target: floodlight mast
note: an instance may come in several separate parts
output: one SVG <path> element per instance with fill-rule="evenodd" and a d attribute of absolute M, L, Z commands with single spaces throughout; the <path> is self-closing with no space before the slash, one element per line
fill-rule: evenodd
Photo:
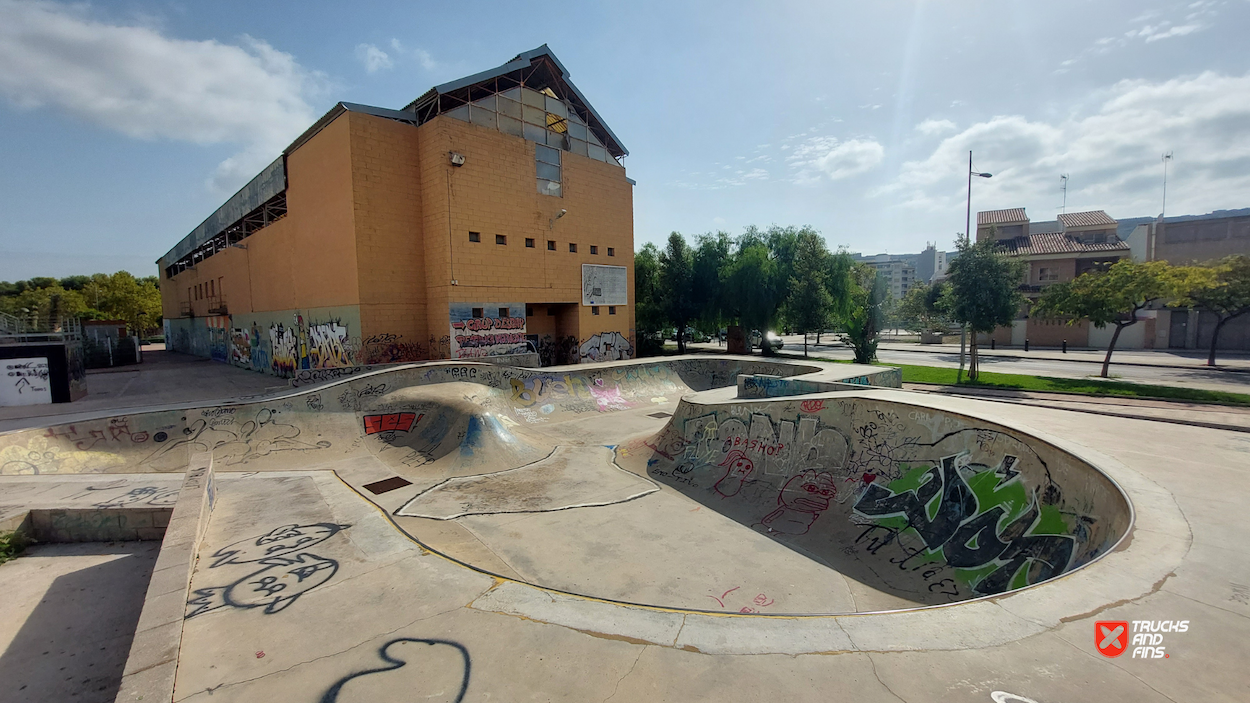
<path fill-rule="evenodd" d="M 971 243 L 970 232 L 971 190 L 972 177 L 992 178 L 992 174 L 987 172 L 975 172 L 973 168 L 973 153 L 970 149 L 969 156 L 967 194 L 966 226 L 964 236 L 966 242 Z M 966 324 L 961 327 L 960 356 L 959 369 L 957 375 L 957 383 L 962 380 L 965 361 L 967 329 Z"/>

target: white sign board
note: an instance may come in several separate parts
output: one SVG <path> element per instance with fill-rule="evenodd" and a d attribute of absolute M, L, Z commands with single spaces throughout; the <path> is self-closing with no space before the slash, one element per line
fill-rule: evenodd
<path fill-rule="evenodd" d="M 587 306 L 598 305 L 627 305 L 628 292 L 627 269 L 623 266 L 611 266 L 582 264 L 583 305 Z"/>
<path fill-rule="evenodd" d="M 0 406 L 14 406 L 44 404 L 52 404 L 52 399 L 47 357 L 28 358 L 0 359 Z"/>

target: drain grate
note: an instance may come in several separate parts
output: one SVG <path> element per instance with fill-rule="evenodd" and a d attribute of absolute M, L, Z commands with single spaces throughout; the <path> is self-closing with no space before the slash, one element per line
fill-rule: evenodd
<path fill-rule="evenodd" d="M 658 418 L 665 418 L 672 417 L 672 413 L 662 412 L 657 412 L 648 415 L 649 417 Z"/>
<path fill-rule="evenodd" d="M 412 484 L 411 482 L 401 477 L 394 477 L 364 485 L 363 488 L 376 495 L 395 490 Z"/>

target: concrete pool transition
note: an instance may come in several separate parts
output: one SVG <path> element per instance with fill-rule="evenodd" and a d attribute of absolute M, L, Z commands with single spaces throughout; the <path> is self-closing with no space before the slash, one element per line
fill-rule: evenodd
<path fill-rule="evenodd" d="M 791 700 L 1244 700 L 1249 679 L 1235 664 L 1250 605 L 1244 534 L 1221 503 L 1245 498 L 1244 461 L 1250 442 L 1233 432 L 1089 416 L 903 391 L 896 368 L 699 356 L 535 369 L 447 361 L 360 372 L 327 369 L 295 392 L 205 407 L 153 408 L 0 435 L 0 519 L 45 541 L 163 538 L 125 668 L 117 700 L 756 700 L 781 696 Z M 1186 633 L 1134 624 L 1166 658 L 1142 657 L 1138 647 L 1095 641 L 1096 623 L 1183 621 Z M 1223 486 L 1224 497 L 1194 488 L 1195 481 Z M 1184 472 L 1195 460 L 1204 466 L 1202 478 Z"/>

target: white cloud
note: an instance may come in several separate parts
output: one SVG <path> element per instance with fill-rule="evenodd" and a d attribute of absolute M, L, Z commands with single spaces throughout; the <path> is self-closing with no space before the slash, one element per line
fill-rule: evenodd
<path fill-rule="evenodd" d="M 794 179 L 797 184 L 811 185 L 820 182 L 823 177 L 836 180 L 864 173 L 880 164 L 884 156 L 884 148 L 876 140 L 869 138 L 858 138 L 840 142 L 836 137 L 823 136 L 811 138 L 799 146 L 787 159 L 797 169 Z"/>
<path fill-rule="evenodd" d="M 950 120 L 929 118 L 916 125 L 915 129 L 925 135 L 935 135 L 957 130 L 957 125 Z"/>
<path fill-rule="evenodd" d="M 395 51 L 397 55 L 404 55 L 411 56 L 424 70 L 433 70 L 439 67 L 439 63 L 435 61 L 430 53 L 425 50 L 418 48 L 409 49 L 402 44 L 398 39 L 392 38 L 390 44 L 391 48 Z"/>
<path fill-rule="evenodd" d="M 1070 173 L 1076 190 L 1069 190 L 1068 206 L 1102 208 L 1121 216 L 1146 216 L 1158 214 L 1161 185 L 1160 153 L 1175 151 L 1169 186 L 1169 212 L 1200 212 L 1218 207 L 1244 207 L 1250 188 L 1250 74 L 1232 77 L 1209 72 L 1162 82 L 1122 81 L 1103 92 L 1099 108 L 1055 123 L 1033 120 L 1017 115 L 997 116 L 944 139 L 927 158 L 904 163 L 895 181 L 874 194 L 894 197 L 900 204 L 939 212 L 962 207 L 965 195 L 967 152 L 974 149 L 977 169 L 992 171 L 993 179 L 977 182 L 974 207 L 986 209 L 1035 204 L 1034 219 L 1051 219 L 1058 204 L 1057 186 L 1059 173 Z"/>
<path fill-rule="evenodd" d="M 364 65 L 367 72 L 371 74 L 381 70 L 393 68 L 393 63 L 390 57 L 386 52 L 374 45 L 365 43 L 358 45 L 355 50 L 356 58 Z"/>
<path fill-rule="evenodd" d="M 280 154 L 281 150 L 316 118 L 307 100 L 322 90 L 323 78 L 302 68 L 291 55 L 278 51 L 265 42 L 244 35 L 238 45 L 168 38 L 150 27 L 109 24 L 91 19 L 82 6 L 64 6 L 43 2 L 0 2 L 0 92 L 16 105 L 30 110 L 50 106 L 133 138 L 181 140 L 198 144 L 238 144 L 242 149 L 218 166 L 209 183 L 220 192 L 232 192 Z"/>

